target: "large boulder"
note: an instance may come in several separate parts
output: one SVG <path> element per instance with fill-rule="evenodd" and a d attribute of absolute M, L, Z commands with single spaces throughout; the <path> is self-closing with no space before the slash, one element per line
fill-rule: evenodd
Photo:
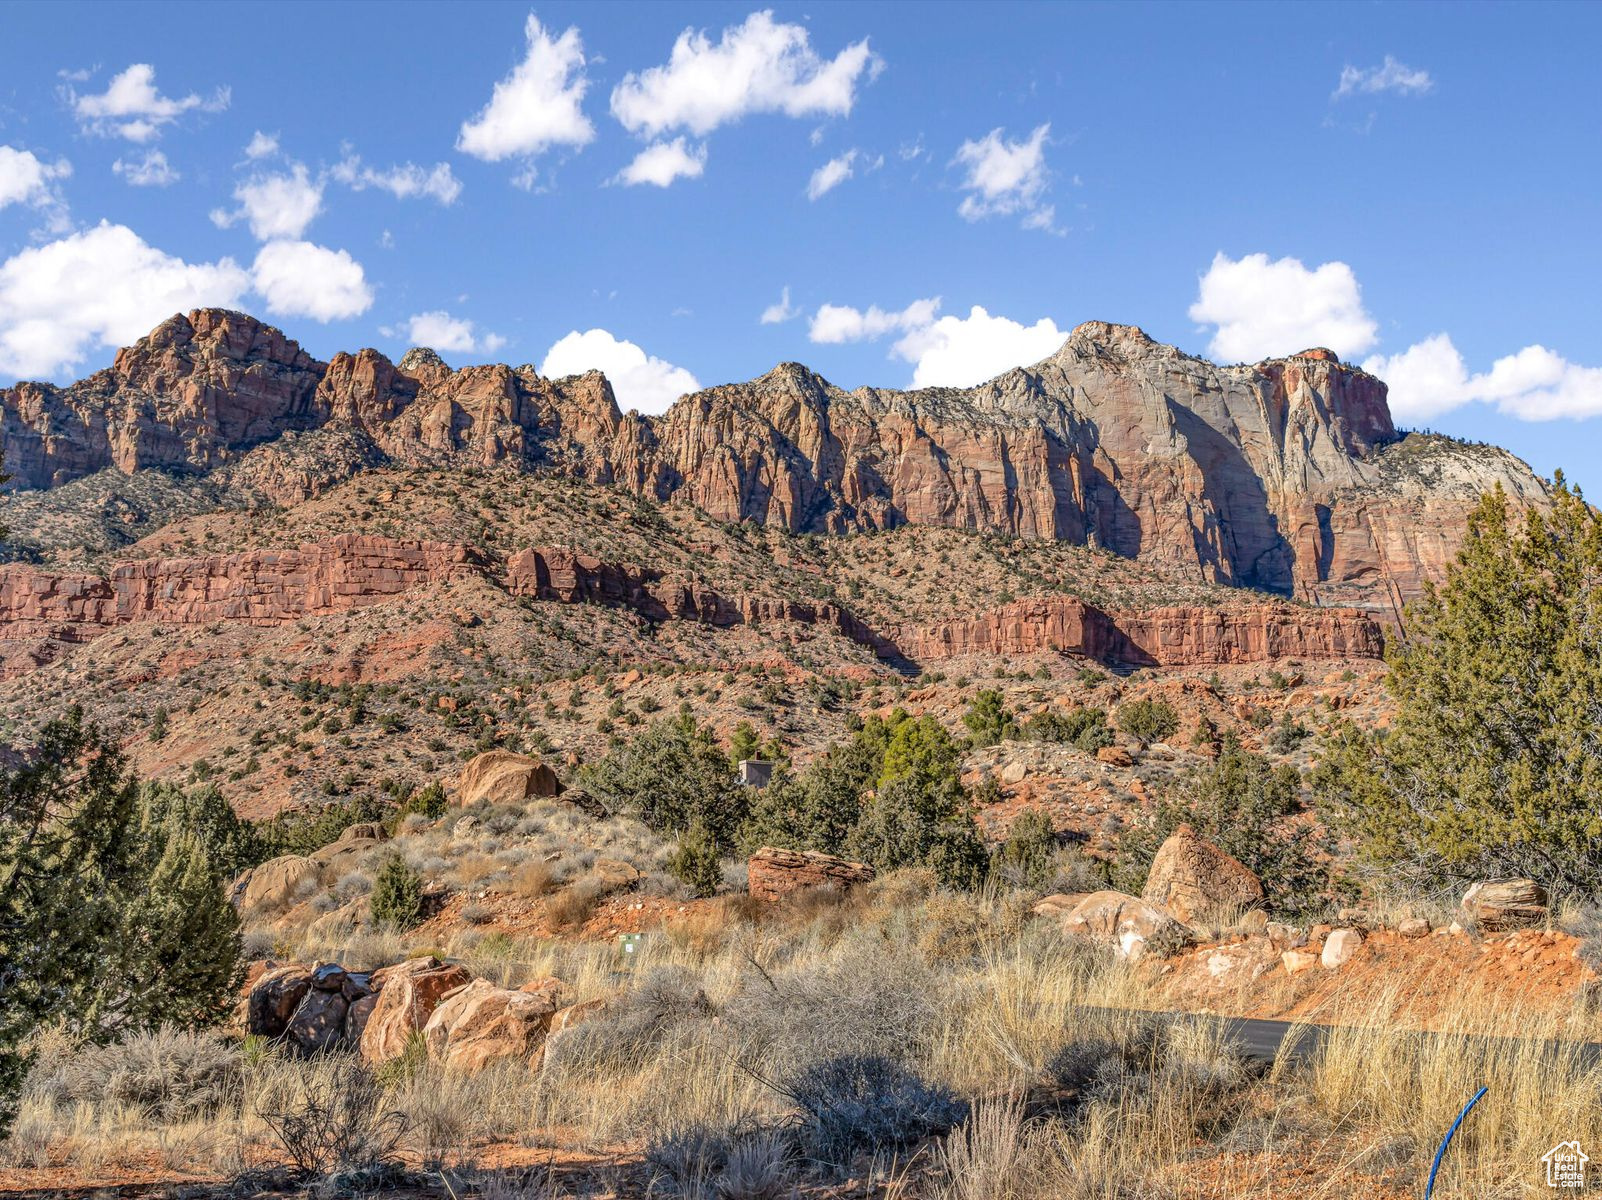
<path fill-rule="evenodd" d="M 314 986 L 306 993 L 289 1021 L 284 1033 L 285 1039 L 295 1050 L 306 1055 L 325 1053 L 343 1044 L 349 1004 L 339 990 L 324 990 Z"/>
<path fill-rule="evenodd" d="M 313 971 L 306 966 L 289 965 L 266 970 L 254 983 L 247 997 L 245 1029 L 247 1034 L 276 1039 L 284 1034 L 296 1010 L 311 988 Z"/>
<path fill-rule="evenodd" d="M 444 995 L 470 982 L 470 973 L 458 964 L 444 964 L 432 956 L 413 959 L 373 972 L 370 983 L 380 996 L 366 1020 L 361 1036 L 360 1047 L 363 1058 L 374 1063 L 387 1061 L 403 1054 L 410 1036 L 424 1028 Z"/>
<path fill-rule="evenodd" d="M 335 878 L 356 867 L 361 860 L 388 840 L 388 836 L 382 824 L 375 822 L 366 822 L 350 825 L 332 842 L 312 852 L 310 857 L 325 867 L 330 878 Z"/>
<path fill-rule="evenodd" d="M 810 887 L 830 885 L 844 889 L 859 883 L 871 882 L 877 874 L 872 866 L 819 852 L 797 851 L 764 847 L 752 854 L 748 863 L 748 886 L 751 896 L 770 901 Z"/>
<path fill-rule="evenodd" d="M 613 1007 L 611 1000 L 604 998 L 596 998 L 559 1009 L 552 1017 L 544 1048 L 543 1067 L 548 1070 L 559 1064 L 565 1049 L 569 1049 L 574 1043 L 575 1031 L 584 1025 L 607 1018 Z"/>
<path fill-rule="evenodd" d="M 1502 932 L 1541 924 L 1547 917 L 1548 895 L 1543 887 L 1529 878 L 1480 882 L 1471 886 L 1462 898 L 1461 908 L 1484 932 Z"/>
<path fill-rule="evenodd" d="M 1356 953 L 1363 943 L 1362 934 L 1355 928 L 1343 928 L 1331 931 L 1327 936 L 1320 957 L 1322 965 L 1327 969 L 1337 969 L 1345 965 Z"/>
<path fill-rule="evenodd" d="M 284 908 L 299 897 L 300 889 L 309 881 L 316 881 L 321 876 L 322 864 L 308 856 L 284 855 L 268 860 L 251 870 L 237 893 L 240 906 L 244 911 L 258 911 Z"/>
<path fill-rule="evenodd" d="M 1067 933 L 1087 936 L 1113 947 L 1120 958 L 1139 959 L 1150 947 L 1159 953 L 1166 953 L 1194 941 L 1194 935 L 1166 911 L 1135 897 L 1111 889 L 1088 894 L 1062 918 L 1061 928 Z"/>
<path fill-rule="evenodd" d="M 1059 920 L 1080 903 L 1090 893 L 1055 893 L 1046 896 L 1034 904 L 1031 911 L 1037 916 Z"/>
<path fill-rule="evenodd" d="M 1179 921 L 1187 922 L 1233 916 L 1263 903 L 1264 888 L 1255 874 L 1227 853 L 1198 835 L 1190 824 L 1181 824 L 1159 849 L 1152 863 L 1141 899 L 1162 908 Z"/>
<path fill-rule="evenodd" d="M 521 803 L 533 798 L 557 796 L 563 788 L 553 770 L 538 759 L 502 750 L 492 750 L 476 756 L 463 769 L 458 786 L 458 802 L 466 807 L 484 801 L 499 804 Z"/>
<path fill-rule="evenodd" d="M 347 1011 L 344 1035 L 346 1043 L 351 1046 L 360 1046 L 366 1026 L 379 999 L 378 993 L 369 993 L 349 1002 Z"/>
<path fill-rule="evenodd" d="M 642 877 L 641 872 L 633 865 L 614 858 L 600 857 L 593 862 L 588 873 L 588 879 L 602 896 L 635 889 Z"/>
<path fill-rule="evenodd" d="M 477 979 L 445 996 L 431 1015 L 423 1031 L 432 1058 L 458 1069 L 474 1072 L 499 1059 L 514 1058 L 533 1064 L 542 1051 L 552 1020 L 559 1007 L 560 981 L 546 979 L 517 990 L 501 988 L 484 979 Z"/>

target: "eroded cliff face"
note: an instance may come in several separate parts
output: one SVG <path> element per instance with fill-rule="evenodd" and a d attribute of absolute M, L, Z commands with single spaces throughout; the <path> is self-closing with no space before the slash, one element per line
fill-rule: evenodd
<path fill-rule="evenodd" d="M 22 676 L 119 627 L 138 624 L 202 626 L 223 622 L 272 627 L 385 603 L 419 589 L 473 577 L 490 580 L 511 597 L 629 609 L 651 622 L 691 621 L 717 628 L 785 623 L 819 627 L 870 648 L 882 658 L 916 663 L 970 654 L 992 655 L 1067 654 L 1119 665 L 1195 666 L 1268 662 L 1290 657 L 1305 659 L 1376 658 L 1383 652 L 1382 631 L 1367 614 L 1266 603 L 1225 610 L 1183 606 L 1110 614 L 1065 595 L 1016 602 L 977 616 L 931 624 L 874 629 L 838 604 L 747 594 L 726 597 L 696 580 L 632 564 L 611 563 L 561 547 L 529 548 L 498 562 L 464 545 L 345 535 L 303 547 L 184 558 L 143 559 L 118 564 L 105 575 L 57 573 L 17 564 L 0 567 L 0 677 Z"/>
<path fill-rule="evenodd" d="M 723 385 L 682 398 L 661 418 L 623 414 L 599 373 L 552 381 L 526 366 L 485 365 L 452 370 L 430 351 L 414 349 L 397 364 L 371 348 L 318 363 L 280 332 L 243 314 L 206 309 L 173 318 L 117 356 L 114 366 L 66 389 L 31 383 L 0 391 L 6 466 L 21 487 L 48 488 L 105 468 L 208 472 L 280 505 L 298 502 L 369 466 L 463 464 L 557 471 L 659 500 L 685 498 L 721 520 L 758 520 L 796 531 L 839 533 L 924 523 L 1097 545 L 1132 558 L 1182 565 L 1207 581 L 1259 588 L 1325 604 L 1355 603 L 1390 615 L 1451 560 L 1476 497 L 1499 483 L 1518 503 L 1543 503 L 1545 485 L 1512 455 L 1419 436 L 1397 439 L 1382 382 L 1320 350 L 1250 366 L 1220 367 L 1153 341 L 1135 327 L 1087 322 L 1048 360 L 969 389 L 843 391 L 794 363 L 748 383 Z"/>
<path fill-rule="evenodd" d="M 1072 597 L 1048 597 L 1015 602 L 983 614 L 921 626 L 901 626 L 888 631 L 887 637 L 909 660 L 924 662 L 965 655 L 994 656 L 1065 653 L 1125 666 L 1207 666 L 1308 659 L 1381 658 L 1384 647 L 1383 630 L 1369 614 L 1353 609 L 1312 609 L 1285 604 L 1261 603 L 1238 609 L 1168 606 L 1136 611 L 1105 612 Z"/>

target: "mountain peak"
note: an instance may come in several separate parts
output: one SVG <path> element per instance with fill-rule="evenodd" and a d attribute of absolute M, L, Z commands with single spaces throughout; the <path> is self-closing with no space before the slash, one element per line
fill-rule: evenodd
<path fill-rule="evenodd" d="M 407 374 L 415 375 L 423 371 L 431 373 L 441 371 L 449 373 L 450 368 L 432 347 L 415 346 L 409 349 L 396 365 L 398 370 Z"/>
<path fill-rule="evenodd" d="M 1066 344 L 1118 344 L 1148 346 L 1159 345 L 1137 325 L 1114 323 L 1101 320 L 1087 320 L 1079 324 L 1070 333 Z"/>

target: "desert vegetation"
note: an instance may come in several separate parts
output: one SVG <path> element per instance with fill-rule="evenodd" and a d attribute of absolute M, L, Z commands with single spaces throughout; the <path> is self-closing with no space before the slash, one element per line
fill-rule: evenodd
<path fill-rule="evenodd" d="M 1592 981 L 1602 955 L 1594 884 L 1601 683 L 1593 591 L 1602 575 L 1602 521 L 1561 485 L 1549 513 L 1515 513 L 1500 495 L 1485 499 L 1450 578 L 1416 606 L 1387 660 L 1388 720 L 1367 722 L 1336 706 L 1350 670 L 1297 709 L 1301 665 L 1183 680 L 993 662 L 985 674 L 803 685 L 781 670 L 623 672 L 615 661 L 523 682 L 516 706 L 460 682 L 427 692 L 271 678 L 287 737 L 260 740 L 291 761 L 304 738 L 384 740 L 388 718 L 452 730 L 428 763 L 325 788 L 320 802 L 248 822 L 197 762 L 182 783 L 141 781 L 122 747 L 173 739 L 174 716 L 112 731 L 77 713 L 46 725 L 0 789 L 0 1107 L 6 1158 L 26 1183 L 67 1174 L 94 1185 L 137 1170 L 200 1183 L 355 1192 L 396 1185 L 443 1195 L 760 1197 L 874 1195 L 947 1199 L 1414 1195 L 1438 1136 L 1482 1083 L 1494 1094 L 1455 1142 L 1437 1196 L 1519 1195 L 1557 1136 L 1596 1140 L 1602 1070 L 1581 1047 L 1602 1037 Z M 1071 917 L 1087 894 L 1141 901 L 1174 838 L 1196 839 L 1252 879 L 1245 903 L 1163 921 L 1130 945 Z M 251 1033 L 275 981 L 316 968 L 338 1021 L 312 1050 L 298 1033 Z M 452 984 L 381 1052 L 346 1022 L 357 1004 L 377 1013 L 398 972 L 438 972 Z M 459 1054 L 435 1014 L 476 997 L 533 1017 L 512 1052 Z M 1283 1012 L 1334 1031 L 1248 1058 L 1220 1023 L 1170 1014 L 1182 1008 Z M 1511 936 L 1457 901 L 1466 884 L 1511 875 L 1527 879 L 1540 908 Z M 852 882 L 757 896 L 757 851 L 846 865 Z M 1427 994 L 1344 964 L 1357 945 L 1379 962 L 1450 963 L 1462 977 Z M 1068 823 L 1053 788 L 1030 787 L 1035 765 L 1099 780 L 1093 831 Z M 553 783 L 463 795 L 464 768 L 496 755 Z M 587 752 L 558 756 L 546 714 L 582 710 L 609 725 Z M 765 788 L 741 783 L 738 764 L 755 757 L 773 765 Z M 1564 992 L 1542 982 L 1560 957 L 1582 983 Z M 1508 986 L 1472 961 L 1505 964 Z M 726 690 L 746 702 L 707 711 Z"/>
<path fill-rule="evenodd" d="M 574 1002 L 599 1001 L 597 1016 L 552 1038 L 539 1065 L 508 1061 L 467 1073 L 410 1054 L 375 1070 L 344 1056 L 298 1059 L 285 1048 L 161 1025 L 106 1045 L 86 1044 L 48 1024 L 39 1030 L 9 1149 L 19 1167 L 73 1166 L 89 1174 L 150 1155 L 194 1176 L 323 1177 L 368 1187 L 407 1168 L 443 1171 L 458 1193 L 539 1177 L 546 1194 L 787 1195 L 794 1186 L 823 1195 L 849 1178 L 927 1196 L 1258 1196 L 1307 1180 L 1305 1195 L 1411 1195 L 1425 1151 L 1480 1079 L 1494 1078 L 1505 1102 L 1469 1132 L 1451 1164 L 1447 1195 L 1476 1195 L 1531 1175 L 1555 1119 L 1582 1138 L 1602 1133 L 1591 1098 L 1602 1077 L 1562 1048 L 1486 1035 L 1513 1029 L 1557 1037 L 1592 1037 L 1593 1022 L 1466 1006 L 1437 1038 L 1391 1028 L 1371 997 L 1349 996 L 1342 1017 L 1355 1022 L 1306 1061 L 1248 1062 L 1206 1024 L 1169 1023 L 1142 1014 L 1159 996 L 1152 974 L 1028 916 L 1027 895 L 949 893 L 925 870 L 892 874 L 859 893 L 813 895 L 804 905 L 762 911 L 733 898 L 653 937 L 621 975 L 613 947 L 545 941 L 499 949 L 508 984 L 552 972 L 568 983 Z M 496 1167 L 495 1146 L 524 1144 L 521 1168 Z"/>

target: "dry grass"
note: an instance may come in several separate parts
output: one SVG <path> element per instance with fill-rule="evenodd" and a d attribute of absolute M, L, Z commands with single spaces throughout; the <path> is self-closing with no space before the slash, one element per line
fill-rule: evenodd
<path fill-rule="evenodd" d="M 912 1178 L 931 1200 L 1129 1200 L 1133 1197 L 1411 1196 L 1439 1136 L 1481 1083 L 1492 1088 L 1454 1143 L 1439 1198 L 1533 1195 L 1541 1155 L 1560 1139 L 1602 1144 L 1602 1069 L 1584 1064 L 1572 1042 L 1596 1037 L 1595 1016 L 1541 1017 L 1495 1007 L 1488 996 L 1465 991 L 1442 1032 L 1425 1037 L 1395 1029 L 1401 996 L 1350 996 L 1326 1018 L 1348 1027 L 1328 1037 L 1314 1061 L 1250 1071 L 1207 1023 L 1162 1028 L 1141 1012 L 1158 998 L 1138 972 L 1039 923 L 1020 922 L 1012 899 L 935 896 L 917 875 L 891 878 L 849 897 L 815 899 L 792 910 L 727 905 L 693 936 L 649 935 L 627 969 L 609 946 L 462 934 L 454 945 L 474 972 L 508 985 L 555 974 L 578 1000 L 609 998 L 605 1017 L 574 1029 L 541 1072 L 508 1062 L 471 1077 L 427 1062 L 388 1079 L 383 1105 L 405 1115 L 401 1148 L 412 1163 L 470 1167 L 486 1142 L 652 1153 L 660 1182 L 712 1197 L 781 1197 L 809 1177 L 851 1170 Z M 251 1050 L 203 1117 L 170 1118 L 112 1095 L 75 1099 L 50 1082 L 71 1076 L 72 1047 L 55 1046 L 33 1080 L 6 1156 L 18 1163 L 104 1170 L 154 1154 L 178 1172 L 220 1173 L 282 1154 L 260 1112 L 262 1098 L 338 1067 Z M 787 1089 L 794 1071 L 836 1055 L 881 1053 L 922 1082 L 972 1102 L 966 1122 L 920 1151 L 879 1152 L 878 1163 L 819 1163 L 797 1155 L 797 1109 Z M 1288 1164 L 1318 1164 L 1317 1184 L 1283 1175 Z M 369 946 L 399 958 L 401 945 Z"/>

